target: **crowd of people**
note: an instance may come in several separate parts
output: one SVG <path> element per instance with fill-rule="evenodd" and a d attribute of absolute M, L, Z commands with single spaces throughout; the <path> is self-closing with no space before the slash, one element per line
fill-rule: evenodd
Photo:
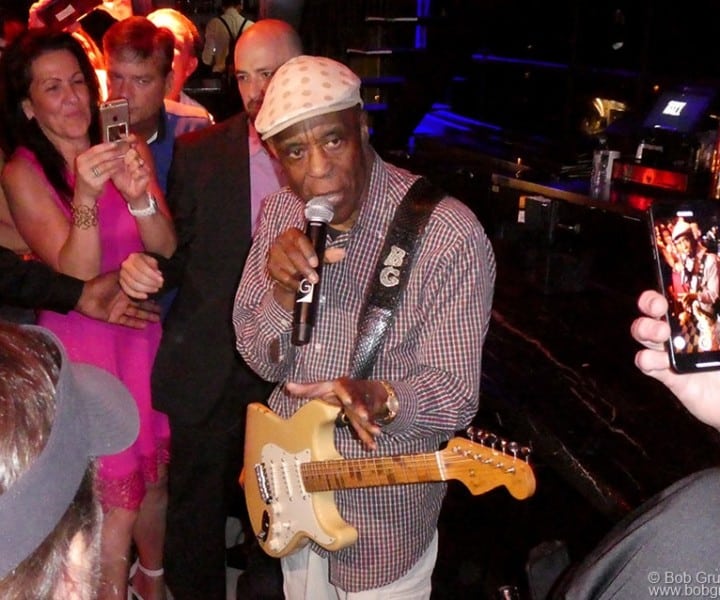
<path fill-rule="evenodd" d="M 0 61 L 0 103 L 3 109 L 5 220 L 16 244 L 2 253 L 9 281 L 23 285 L 3 298 L 38 309 L 37 324 L 54 334 L 70 360 L 97 365 L 117 377 L 131 393 L 140 419 L 136 440 L 124 450 L 99 456 L 93 477 L 101 512 L 97 597 L 123 599 L 132 593 L 145 600 L 225 598 L 225 523 L 242 502 L 239 486 L 246 405 L 272 397 L 271 407 L 286 417 L 319 387 L 329 404 L 342 405 L 349 426 L 342 430 L 340 448 L 348 453 L 434 450 L 473 417 L 477 408 L 482 342 L 488 326 L 494 278 L 493 252 L 475 216 L 457 200 L 442 197 L 429 219 L 397 320 L 385 343 L 387 357 L 355 380 L 346 368 L 352 352 L 352 332 L 371 284 L 368 266 L 377 259 L 384 241 L 374 233 L 388 229 L 398 205 L 418 177 L 383 162 L 370 146 L 358 79 L 346 66 L 328 59 L 303 56 L 299 33 L 286 21 L 268 18 L 245 24 L 233 47 L 233 71 L 244 111 L 215 125 L 209 112 L 183 96 L 183 83 L 197 65 L 201 44 L 191 22 L 167 8 L 143 16 L 127 15 L 110 23 L 93 47 L 80 24 L 58 31 L 36 22 L 6 48 Z M 408 589 L 428 598 L 437 545 L 436 523 L 446 486 L 428 483 L 410 492 L 402 489 L 341 499 L 341 507 L 364 533 L 358 546 L 325 563 L 327 590 L 375 591 L 383 597 Z M 329 234 L 326 294 L 314 344 L 305 350 L 288 348 L 293 298 L 303 275 L 312 278 L 319 262 L 303 233 L 303 205 L 317 194 L 332 194 L 335 200 Z M 306 597 L 319 581 L 308 550 L 282 561 L 286 597 Z M 129 105 L 129 134 L 115 143 L 101 140 L 98 116 L 101 101 L 125 97 Z M 363 506 L 387 512 L 401 533 L 391 562 L 377 552 L 382 538 Z M 267 343 L 281 348 L 282 364 L 270 365 L 257 352 Z M 450 332 L 459 352 L 447 354 L 443 341 Z M 317 349 L 326 343 L 333 360 L 318 361 Z M 448 318 L 442 328 L 431 317 L 441 312 Z M 287 94 L 297 94 L 297 103 L 284 109 Z M 398 509 L 413 508 L 409 521 Z M 469 293 L 468 280 L 483 293 Z M 354 303 L 341 310 L 349 294 Z M 41 12 L 44 0 L 30 11 Z"/>
<path fill-rule="evenodd" d="M 171 8 L 112 19 L 99 37 L 75 25 L 59 31 L 34 21 L 45 0 L 31 8 L 30 26 L 3 49 L 0 66 L 3 154 L 0 248 L 0 301 L 37 310 L 34 325 L 0 324 L 0 464 L 6 465 L 0 477 L 0 596 L 7 598 L 224 600 L 227 516 L 244 516 L 239 485 L 247 404 L 260 400 L 282 418 L 289 418 L 314 398 L 338 411 L 334 441 L 343 458 L 357 458 L 433 452 L 471 422 L 478 409 L 483 344 L 489 326 L 495 278 L 494 249 L 470 208 L 382 158 L 372 148 L 359 77 L 335 59 L 304 55 L 297 29 L 284 20 L 263 17 L 243 28 L 228 48 L 243 110 L 220 122 L 183 92 L 183 84 L 198 65 L 204 45 L 191 21 Z M 358 530 L 357 542 L 332 553 L 315 541 L 280 559 L 283 595 L 290 600 L 342 597 L 357 600 L 429 597 L 438 547 L 437 524 L 447 486 L 443 482 L 338 491 L 334 496 L 340 516 Z M 666 492 L 625 523 L 564 584 L 563 598 L 634 597 L 655 544 L 678 543 L 690 531 L 666 526 L 688 502 L 708 508 L 719 479 L 713 470 Z M 665 299 L 649 291 L 639 299 L 643 316 L 633 324 L 632 335 L 648 347 L 637 355 L 638 368 L 666 384 L 699 420 L 720 428 L 716 373 L 678 375 L 669 369 Z M 129 133 L 117 142 L 102 141 L 99 123 L 100 102 L 121 97 L 129 102 Z M 294 305 L 308 285 L 319 293 L 310 344 L 293 344 Z M 323 250 L 306 233 L 307 207 L 320 197 L 329 214 Z M 407 210 L 425 220 L 397 237 Z M 395 294 L 391 312 L 376 311 L 377 294 Z M 381 352 L 363 355 L 367 331 L 375 332 Z M 686 560 L 712 559 L 705 546 Z M 692 534 L 716 540 L 712 526 Z"/>
<path fill-rule="evenodd" d="M 103 513 L 97 593 L 100 598 L 127 598 L 129 592 L 147 600 L 166 597 L 166 583 L 176 598 L 225 598 L 225 520 L 232 506 L 242 503 L 237 482 L 242 456 L 242 419 L 246 397 L 260 400 L 267 394 L 235 355 L 230 323 L 232 302 L 246 249 L 234 242 L 242 229 L 247 240 L 262 197 L 282 184 L 260 143 L 248 144 L 248 119 L 244 115 L 211 131 L 212 115 L 182 94 L 182 85 L 196 65 L 200 44 L 193 23 L 175 9 L 158 9 L 146 17 L 129 15 L 110 20 L 98 44 L 90 45 L 79 24 L 62 31 L 44 27 L 36 18 L 46 1 L 32 6 L 29 27 L 6 47 L 1 60 L 0 103 L 4 107 L 3 150 L 6 162 L 3 172 L 3 265 L 7 265 L 8 299 L 38 310 L 35 321 L 58 336 L 72 360 L 92 363 L 115 375 L 130 389 L 140 415 L 140 431 L 131 447 L 97 461 L 96 488 Z M 174 310 L 165 299 L 167 342 L 156 365 L 161 336 L 160 306 L 153 302 L 132 301 L 118 286 L 121 261 L 136 252 L 164 261 L 178 291 Z M 257 29 L 261 56 L 248 56 L 247 105 L 259 105 L 269 72 L 300 50 L 298 35 L 284 22 L 269 20 Z M 178 168 L 173 189 L 180 190 L 189 165 L 223 172 L 210 204 L 207 188 L 198 188 L 193 197 L 173 192 L 173 216 L 165 200 L 176 138 L 206 127 L 212 135 L 205 143 L 218 151 L 209 156 L 203 147 L 193 148 L 184 167 Z M 119 142 L 101 142 L 98 114 L 101 101 L 123 97 L 129 102 L 129 135 Z M 191 202 L 202 202 L 200 210 L 218 216 L 209 223 L 175 225 Z M 218 271 L 208 264 L 206 251 L 219 260 L 227 253 L 225 284 L 219 287 Z M 237 218 L 231 219 L 228 191 L 237 188 Z M 207 297 L 197 301 L 196 277 L 200 274 Z M 202 331 L 218 339 L 205 346 L 194 333 Z M 201 312 L 209 317 L 197 328 L 187 332 Z M 249 163 L 259 174 L 250 190 Z M 183 373 L 197 385 L 175 384 Z M 246 156 L 245 168 L 238 168 L 238 151 Z M 171 449 L 169 415 L 173 416 L 174 441 Z M 176 346 L 169 342 L 185 335 L 187 343 Z M 219 138 L 228 139 L 230 146 L 215 147 Z M 172 453 L 174 470 L 168 478 L 168 462 Z M 168 480 L 174 492 L 168 499 Z"/>

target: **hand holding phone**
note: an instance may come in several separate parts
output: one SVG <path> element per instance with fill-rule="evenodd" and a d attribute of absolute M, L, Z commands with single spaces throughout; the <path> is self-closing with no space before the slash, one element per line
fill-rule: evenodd
<path fill-rule="evenodd" d="M 650 237 L 659 285 L 669 304 L 667 319 L 671 329 L 668 351 L 672 368 L 681 373 L 695 372 L 703 370 L 720 369 L 720 275 L 718 251 L 718 234 L 720 223 L 720 202 L 708 200 L 682 201 L 655 201 L 649 213 Z"/>
<path fill-rule="evenodd" d="M 74 23 L 98 6 L 102 4 L 102 0 L 50 0 L 46 2 L 36 2 L 30 9 L 30 14 L 29 23 L 33 24 L 36 23 L 35 17 L 39 18 L 42 23 L 49 28 L 55 30 L 60 30 Z"/>
<path fill-rule="evenodd" d="M 129 107 L 127 99 L 122 98 L 105 101 L 100 106 L 99 113 L 101 132 L 102 138 L 104 142 L 118 142 L 125 138 L 129 133 Z"/>

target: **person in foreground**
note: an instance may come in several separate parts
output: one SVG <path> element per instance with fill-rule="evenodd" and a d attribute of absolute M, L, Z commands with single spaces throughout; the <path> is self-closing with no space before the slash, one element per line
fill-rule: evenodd
<path fill-rule="evenodd" d="M 455 198 L 443 197 L 434 209 L 420 241 L 404 294 L 368 378 L 354 378 L 350 370 L 360 314 L 391 221 L 403 196 L 418 177 L 383 161 L 371 147 L 365 113 L 362 109 L 359 78 L 341 63 L 321 57 L 301 56 L 288 61 L 274 74 L 254 125 L 286 172 L 290 186 L 267 197 L 236 296 L 233 318 L 239 353 L 266 380 L 279 382 L 268 401 L 271 409 L 286 419 L 311 398 L 320 398 L 344 411 L 348 426 L 337 428 L 335 439 L 338 451 L 347 459 L 434 451 L 473 418 L 477 411 L 483 341 L 489 324 L 495 274 L 494 254 L 484 231 L 472 212 Z M 341 516 L 356 527 L 360 536 L 355 544 L 330 554 L 313 543 L 282 559 L 285 598 L 413 598 L 429 598 L 437 547 L 437 521 L 446 488 L 444 482 L 340 491 L 334 494 Z M 317 283 L 318 258 L 305 231 L 304 204 L 319 195 L 329 195 L 334 214 L 329 226 L 318 314 L 309 345 L 291 346 L 292 311 L 301 278 Z"/>
<path fill-rule="evenodd" d="M 584 600 L 600 598 L 645 598 L 664 595 L 676 597 L 716 597 L 718 590 L 718 557 L 720 544 L 720 468 L 712 468 L 689 475 L 645 502 L 615 526 L 586 559 L 560 579 L 551 597 Z M 688 374 L 678 374 L 672 370 L 665 344 L 670 338 L 670 326 L 663 319 L 668 309 L 667 301 L 659 292 L 647 290 L 640 295 L 637 305 L 643 314 L 631 324 L 631 333 L 634 339 L 646 347 L 636 353 L 635 363 L 643 373 L 663 383 L 698 420 L 720 430 L 720 371 Z"/>
<path fill-rule="evenodd" d="M 99 574 L 100 530 L 102 514 L 93 486 L 95 457 L 116 453 L 131 445 L 138 433 L 139 421 L 134 401 L 125 387 L 107 372 L 89 365 L 70 363 L 61 343 L 50 331 L 39 327 L 0 323 L 0 412 L 3 416 L 0 428 L 0 597 L 6 600 L 36 599 L 65 600 L 91 600 L 96 597 Z"/>

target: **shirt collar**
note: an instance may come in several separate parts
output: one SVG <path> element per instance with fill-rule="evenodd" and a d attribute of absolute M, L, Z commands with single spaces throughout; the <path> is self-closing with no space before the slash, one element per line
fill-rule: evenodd
<path fill-rule="evenodd" d="M 146 141 L 148 145 L 155 142 L 161 142 L 165 139 L 167 131 L 166 118 L 166 112 L 164 103 L 159 114 L 158 123 L 158 128 L 155 133 L 150 136 Z"/>

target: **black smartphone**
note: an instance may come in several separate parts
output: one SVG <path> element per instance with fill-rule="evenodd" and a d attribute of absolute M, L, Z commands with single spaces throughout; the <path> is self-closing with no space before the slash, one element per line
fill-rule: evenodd
<path fill-rule="evenodd" d="M 667 345 L 672 367 L 678 372 L 683 373 L 720 369 L 720 283 L 718 257 L 718 242 L 720 223 L 720 201 L 702 199 L 689 201 L 655 201 L 649 211 L 650 234 L 659 285 L 667 300 L 669 307 L 667 319 L 671 329 L 671 337 Z"/>
<path fill-rule="evenodd" d="M 116 142 L 121 140 L 129 134 L 129 107 L 127 99 L 122 98 L 109 100 L 102 103 L 99 108 L 99 115 L 102 138 L 104 142 Z"/>

